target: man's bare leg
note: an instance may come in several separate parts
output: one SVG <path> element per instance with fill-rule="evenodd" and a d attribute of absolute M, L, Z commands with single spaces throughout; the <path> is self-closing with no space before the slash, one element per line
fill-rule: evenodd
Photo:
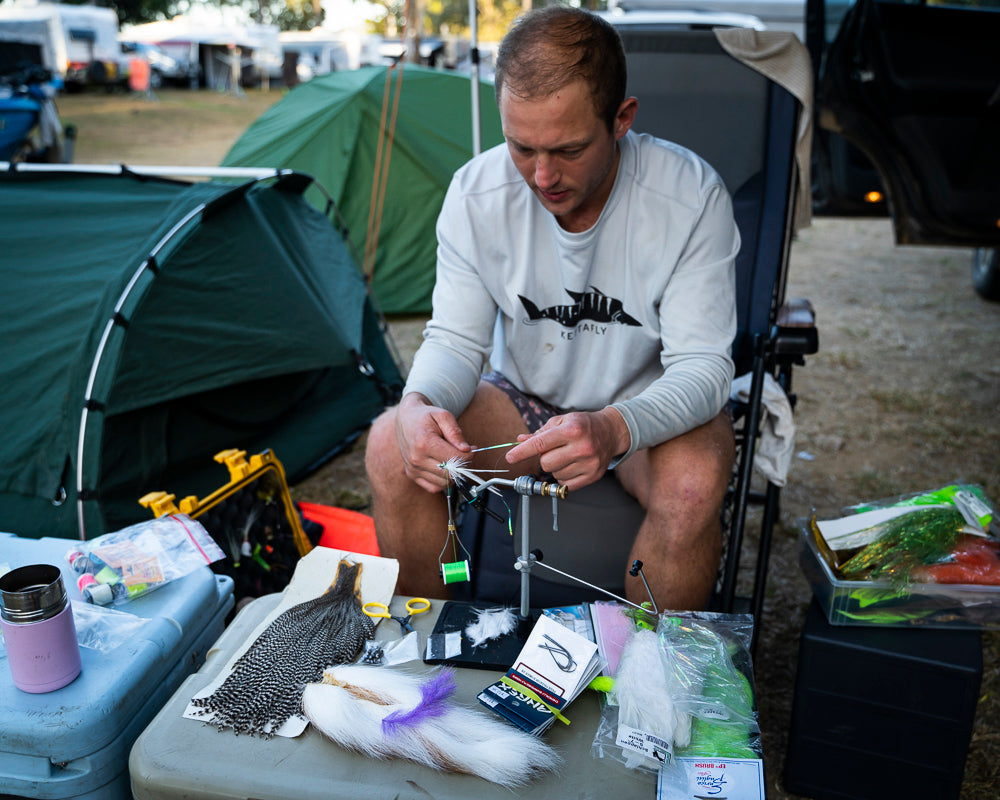
<path fill-rule="evenodd" d="M 733 430 L 728 414 L 722 413 L 712 421 L 688 433 L 645 451 L 640 451 L 617 468 L 622 485 L 638 499 L 647 513 L 632 548 L 627 568 L 636 557 L 643 562 L 643 571 L 660 609 L 703 609 L 710 595 L 721 557 L 721 532 L 720 513 L 735 457 Z M 638 604 L 648 599 L 642 581 L 626 578 L 627 597 Z"/>
<path fill-rule="evenodd" d="M 444 494 L 427 492 L 412 482 L 405 474 L 395 430 L 395 408 L 390 408 L 374 422 L 368 437 L 366 452 L 366 467 L 373 495 L 373 514 L 380 551 L 386 557 L 396 558 L 401 564 L 396 592 L 417 596 L 447 598 L 447 590 L 439 573 L 439 556 L 447 541 L 447 508 Z M 481 382 L 470 405 L 458 420 L 467 441 L 475 447 L 512 441 L 527 429 L 519 413 L 504 393 L 492 384 Z M 500 449 L 474 454 L 469 467 L 483 469 L 503 469 L 505 478 L 518 474 L 503 459 L 504 450 Z M 447 562 L 452 560 L 450 548 L 442 559 Z"/>

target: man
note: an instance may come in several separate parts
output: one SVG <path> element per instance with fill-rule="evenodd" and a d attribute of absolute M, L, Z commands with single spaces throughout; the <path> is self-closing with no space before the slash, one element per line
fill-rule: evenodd
<path fill-rule="evenodd" d="M 366 455 L 377 535 L 383 554 L 400 560 L 400 592 L 442 597 L 438 558 L 447 539 L 446 476 L 438 464 L 477 447 L 518 440 L 502 460 L 494 450 L 472 454 L 470 468 L 509 468 L 504 477 L 545 472 L 574 491 L 599 479 L 611 467 L 646 512 L 629 559 L 640 558 L 657 603 L 667 608 L 702 608 L 709 595 L 721 554 L 719 512 L 734 459 L 732 425 L 724 409 L 733 372 L 729 351 L 736 327 L 733 265 L 739 242 L 729 197 L 719 177 L 699 157 L 673 144 L 630 132 L 639 103 L 626 95 L 625 57 L 620 40 L 611 25 L 586 11 L 551 6 L 526 14 L 510 29 L 498 52 L 495 87 L 506 143 L 481 155 L 455 173 L 438 222 L 438 268 L 432 313 L 400 402 L 372 425 Z M 644 588 L 626 580 L 630 600 L 645 600 Z M 494 372 L 481 376 L 488 357 Z"/>

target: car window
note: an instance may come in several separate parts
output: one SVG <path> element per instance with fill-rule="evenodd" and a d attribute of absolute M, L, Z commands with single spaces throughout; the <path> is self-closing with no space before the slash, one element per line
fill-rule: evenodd
<path fill-rule="evenodd" d="M 902 5 L 927 5 L 944 8 L 964 8 L 982 11 L 995 11 L 1000 14 L 1000 0 L 876 0 L 880 3 Z M 824 33 L 827 45 L 831 44 L 836 36 L 843 18 L 851 7 L 855 4 L 855 0 L 828 0 L 824 3 L 825 27 Z"/>
<path fill-rule="evenodd" d="M 70 28 L 69 31 L 69 38 L 74 41 L 95 42 L 96 40 L 96 36 L 93 30 L 88 29 Z"/>

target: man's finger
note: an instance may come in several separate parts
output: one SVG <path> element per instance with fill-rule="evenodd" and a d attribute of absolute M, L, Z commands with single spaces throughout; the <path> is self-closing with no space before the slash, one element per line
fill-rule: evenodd
<path fill-rule="evenodd" d="M 471 449 L 471 445 L 467 442 L 462 431 L 453 415 L 447 412 L 436 413 L 434 419 L 441 436 L 449 445 L 463 452 L 467 452 Z"/>

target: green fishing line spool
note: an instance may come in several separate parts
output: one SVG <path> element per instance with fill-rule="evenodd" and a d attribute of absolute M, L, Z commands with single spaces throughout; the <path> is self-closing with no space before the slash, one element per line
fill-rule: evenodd
<path fill-rule="evenodd" d="M 467 582 L 471 580 L 471 574 L 470 565 L 468 559 L 463 561 L 444 563 L 441 564 L 441 572 L 443 579 L 445 585 L 463 582 Z"/>

